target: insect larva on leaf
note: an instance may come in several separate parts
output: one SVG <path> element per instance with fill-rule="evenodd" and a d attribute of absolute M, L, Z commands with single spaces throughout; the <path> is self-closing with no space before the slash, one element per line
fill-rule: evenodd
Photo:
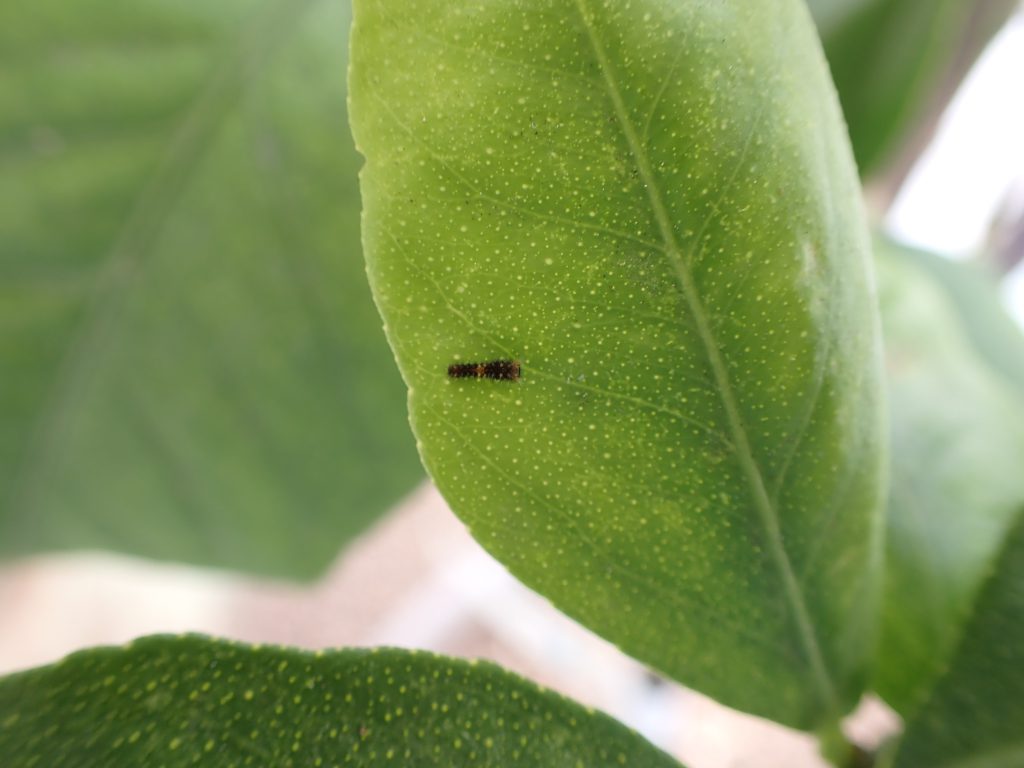
<path fill-rule="evenodd" d="M 495 360 L 483 362 L 455 363 L 448 366 L 447 372 L 449 377 L 456 379 L 468 378 L 513 381 L 519 380 L 521 373 L 520 362 L 512 360 Z"/>

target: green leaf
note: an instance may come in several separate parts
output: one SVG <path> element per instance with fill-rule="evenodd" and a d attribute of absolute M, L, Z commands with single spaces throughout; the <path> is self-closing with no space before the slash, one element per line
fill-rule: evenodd
<path fill-rule="evenodd" d="M 832 720 L 858 697 L 873 637 L 881 526 L 879 477 L 884 455 L 878 392 L 880 369 L 868 250 L 855 173 L 813 29 L 800 2 L 704 4 L 657 0 L 618 3 L 503 0 L 470 6 L 439 0 L 366 0 L 355 3 L 350 96 L 356 144 L 363 152 L 364 243 L 372 284 L 410 393 L 411 417 L 425 464 L 447 499 L 481 543 L 525 582 L 584 624 L 654 667 L 733 706 L 803 728 Z M 520 362 L 520 380 L 450 379 L 449 363 L 500 359 Z"/>
<path fill-rule="evenodd" d="M 889 509 L 887 587 L 876 686 L 889 703 L 906 716 L 919 705 L 948 663 L 970 615 L 974 599 L 1024 501 L 1024 476 L 1019 472 L 1024 455 L 1024 403 L 977 351 L 950 295 L 919 258 L 880 240 L 878 244 L 883 321 L 888 361 L 893 463 Z M 993 291 L 988 300 L 998 307 L 998 297 Z"/>
<path fill-rule="evenodd" d="M 812 15 L 813 19 L 822 38 L 827 39 L 828 35 L 834 32 L 844 24 L 849 22 L 850 18 L 862 11 L 865 6 L 873 0 L 807 0 L 807 4 Z"/>
<path fill-rule="evenodd" d="M 998 280 L 979 263 L 957 261 L 924 251 L 890 244 L 890 248 L 899 248 L 904 257 L 928 273 L 934 282 L 946 295 L 957 315 L 957 319 L 977 355 L 993 373 L 997 374 L 1024 396 L 1024 331 L 1007 312 L 1001 299 Z"/>
<path fill-rule="evenodd" d="M 974 607 L 962 641 L 949 664 L 947 672 L 922 710 L 908 725 L 896 759 L 896 768 L 1021 768 L 1024 764 L 1024 602 L 1024 510 L 1022 506 L 1017 522 Z"/>
<path fill-rule="evenodd" d="M 140 765 L 225 767 L 247 765 L 286 767 L 352 764 L 363 766 L 502 766 L 679 766 L 676 762 L 619 723 L 485 662 L 470 662 L 403 650 L 348 650 L 311 653 L 275 647 L 248 646 L 192 636 L 145 638 L 122 648 L 93 649 L 77 653 L 54 665 L 0 679 L 0 750 L 6 767 Z"/>
<path fill-rule="evenodd" d="M 365 282 L 358 237 L 357 156 L 346 138 L 344 67 L 349 8 L 345 2 L 156 0 L 142 4 L 109 0 L 85 4 L 43 0 L 4 4 L 0 14 L 0 273 L 0 555 L 7 557 L 56 548 L 99 548 L 294 577 L 318 574 L 344 543 L 412 486 L 421 475 L 403 412 L 403 394 Z"/>
<path fill-rule="evenodd" d="M 985 46 L 1015 8 L 1015 0 L 810 0 L 808 5 L 817 23 L 848 125 L 857 162 L 864 176 L 882 169 L 930 116 L 934 120 L 951 97 L 956 87 Z"/>

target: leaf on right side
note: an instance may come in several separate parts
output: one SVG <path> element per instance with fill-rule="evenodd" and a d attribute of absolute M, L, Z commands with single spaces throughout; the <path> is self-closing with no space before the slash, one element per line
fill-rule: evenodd
<path fill-rule="evenodd" d="M 923 708 L 910 722 L 896 758 L 895 768 L 1019 768 L 1024 765 L 1024 511 L 1022 507 L 993 573 L 982 589 L 963 639 L 944 676 Z"/>
<path fill-rule="evenodd" d="M 857 162 L 863 176 L 881 170 L 931 117 L 940 114 L 960 81 L 1016 5 L 1013 0 L 821 0 L 807 0 L 817 24 L 846 117 Z"/>
<path fill-rule="evenodd" d="M 1024 402 L 994 366 L 992 355 L 979 353 L 962 318 L 968 307 L 958 303 L 917 254 L 880 240 L 877 244 L 890 399 L 893 467 L 888 516 L 887 578 L 882 637 L 874 687 L 903 716 L 910 719 L 943 674 L 965 632 L 976 599 L 1024 502 L 1024 478 L 1019 470 L 1024 456 Z M 1020 341 L 1007 332 L 1000 343 L 1004 351 Z M 970 272 L 965 265 L 949 264 L 965 281 Z M 998 312 L 998 296 L 990 289 L 990 312 Z"/>
<path fill-rule="evenodd" d="M 980 264 L 959 262 L 926 251 L 904 248 L 901 254 L 915 266 L 927 273 L 946 295 L 974 351 L 990 370 L 1012 387 L 1024 398 L 1024 331 L 1006 311 L 999 297 L 998 277 Z"/>

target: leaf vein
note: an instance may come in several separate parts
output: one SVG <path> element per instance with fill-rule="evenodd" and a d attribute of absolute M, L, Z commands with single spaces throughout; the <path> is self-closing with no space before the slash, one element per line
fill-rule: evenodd
<path fill-rule="evenodd" d="M 834 684 L 828 671 L 808 611 L 801 588 L 784 545 L 778 512 L 769 497 L 761 471 L 755 460 L 730 379 L 692 275 L 677 241 L 673 225 L 647 154 L 632 123 L 603 45 L 594 26 L 587 0 L 575 0 L 577 9 L 624 136 L 644 182 L 666 253 L 676 273 L 680 287 L 696 323 L 703 346 L 716 379 L 729 426 L 736 448 L 735 454 L 749 485 L 756 510 L 765 531 L 770 556 L 781 578 L 789 611 L 813 679 L 823 704 L 838 717 L 839 704 Z M 738 166 L 732 176 L 738 175 Z"/>

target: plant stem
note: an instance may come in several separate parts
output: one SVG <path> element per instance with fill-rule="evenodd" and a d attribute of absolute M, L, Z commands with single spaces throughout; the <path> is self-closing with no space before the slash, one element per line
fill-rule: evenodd
<path fill-rule="evenodd" d="M 837 721 L 818 730 L 819 748 L 822 755 L 827 761 L 838 768 L 872 768 L 875 764 L 875 755 L 849 741 L 843 733 Z"/>

